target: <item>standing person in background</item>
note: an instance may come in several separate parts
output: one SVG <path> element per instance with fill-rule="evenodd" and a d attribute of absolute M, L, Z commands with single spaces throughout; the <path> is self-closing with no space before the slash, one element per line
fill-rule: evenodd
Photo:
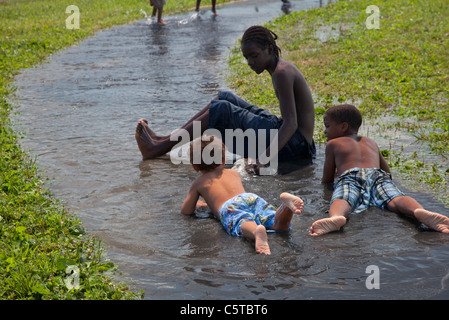
<path fill-rule="evenodd" d="M 168 24 L 162 19 L 163 6 L 166 4 L 166 0 L 150 0 L 150 5 L 153 6 L 152 17 L 156 17 L 157 14 L 157 25 L 164 25 Z"/>
<path fill-rule="evenodd" d="M 212 0 L 211 3 L 212 1 L 212 8 L 211 10 L 215 16 L 219 16 L 218 15 L 216 12 L 216 0 Z M 199 12 L 200 4 L 201 4 L 201 0 L 197 0 L 196 7 L 196 12 Z"/>

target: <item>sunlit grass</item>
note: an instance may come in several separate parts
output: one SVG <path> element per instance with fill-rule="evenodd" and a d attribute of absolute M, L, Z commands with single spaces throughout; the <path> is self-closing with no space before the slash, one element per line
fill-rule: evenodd
<path fill-rule="evenodd" d="M 24 153 L 19 144 L 17 135 L 10 126 L 10 114 L 14 108 L 9 102 L 14 92 L 12 85 L 15 76 L 24 68 L 35 66 L 59 50 L 78 43 L 87 37 L 94 35 L 98 30 L 144 18 L 143 10 L 148 13 L 152 10 L 148 1 L 138 0 L 79 0 L 75 2 L 60 0 L 0 0 L 0 7 L 0 272 L 0 299 L 139 299 L 142 293 L 133 292 L 116 277 L 116 268 L 112 262 L 105 261 L 100 241 L 86 233 L 76 215 L 64 208 L 45 187 L 45 177 L 41 176 L 33 161 Z M 194 8 L 196 0 L 167 1 L 163 14 L 168 14 Z M 71 13 L 66 13 L 66 7 L 75 3 L 80 11 L 79 29 L 66 29 L 66 20 Z M 66 272 L 71 265 L 78 269 L 79 288 L 73 288 L 65 282 L 75 275 Z M 210 4 L 210 0 L 206 0 L 201 4 L 206 5 Z"/>

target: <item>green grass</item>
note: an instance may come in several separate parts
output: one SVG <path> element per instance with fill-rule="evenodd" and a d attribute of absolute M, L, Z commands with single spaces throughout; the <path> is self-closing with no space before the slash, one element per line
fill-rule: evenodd
<path fill-rule="evenodd" d="M 9 116 L 14 108 L 9 102 L 14 94 L 13 79 L 21 70 L 38 64 L 54 53 L 69 46 L 75 45 L 87 37 L 94 35 L 96 31 L 116 25 L 128 23 L 144 17 L 141 11 L 152 12 L 147 0 L 77 0 L 76 2 L 60 0 L 43 0 L 35 1 L 15 0 L 7 1 L 1 0 L 0 5 L 0 192 L 0 299 L 139 299 L 143 293 L 133 292 L 127 285 L 122 284 L 114 264 L 105 260 L 101 242 L 84 231 L 82 224 L 76 217 L 76 213 L 70 212 L 60 204 L 45 187 L 45 178 L 39 172 L 33 161 L 20 147 L 17 133 L 12 130 Z M 66 7 L 75 3 L 80 9 L 80 29 L 66 29 L 65 19 L 70 15 L 65 13 Z M 196 0 L 169 1 L 164 8 L 164 15 L 194 8 Z M 65 283 L 76 275 L 65 272 L 69 266 L 76 266 L 79 270 L 79 288 L 72 288 Z M 203 5 L 209 5 L 211 1 L 203 1 Z"/>
<path fill-rule="evenodd" d="M 317 122 L 315 138 L 320 143 L 324 142 L 321 116 L 329 106 L 346 102 L 355 104 L 362 112 L 366 120 L 377 122 L 379 130 L 402 130 L 415 138 L 417 142 L 423 144 L 423 154 L 429 149 L 434 156 L 425 157 L 417 151 L 407 153 L 403 150 L 385 150 L 390 164 L 406 180 L 414 183 L 413 188 L 430 190 L 449 206 L 449 91 L 447 85 L 449 77 L 449 0 L 422 1 L 386 0 L 372 1 L 340 1 L 322 8 L 292 13 L 269 22 L 266 26 L 278 34 L 283 58 L 295 63 L 305 76 L 313 92 L 316 106 Z M 246 65 L 237 47 L 229 60 L 230 72 L 228 79 L 231 86 L 248 100 L 277 112 L 277 103 L 268 74 L 256 76 Z M 380 11 L 379 29 L 368 29 L 365 22 L 370 15 L 365 9 L 370 5 L 376 5 Z M 387 125 L 379 122 L 385 116 L 396 121 Z"/>

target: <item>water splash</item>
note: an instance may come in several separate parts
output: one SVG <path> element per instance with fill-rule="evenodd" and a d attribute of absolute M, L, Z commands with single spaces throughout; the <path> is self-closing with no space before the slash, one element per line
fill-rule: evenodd
<path fill-rule="evenodd" d="M 146 20 L 146 24 L 151 24 L 153 23 L 153 19 L 151 18 L 154 18 L 150 16 L 149 18 L 148 14 L 142 9 L 140 9 L 140 13 L 143 15 Z"/>
<path fill-rule="evenodd" d="M 199 12 L 196 12 L 187 18 L 183 19 L 178 22 L 178 24 L 183 25 L 187 24 L 194 21 L 202 19 L 201 18 L 201 16 Z"/>

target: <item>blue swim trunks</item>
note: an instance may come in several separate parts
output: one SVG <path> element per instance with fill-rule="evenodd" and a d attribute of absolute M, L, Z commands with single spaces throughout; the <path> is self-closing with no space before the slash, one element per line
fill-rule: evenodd
<path fill-rule="evenodd" d="M 242 236 L 240 227 L 243 222 L 254 221 L 256 224 L 265 226 L 268 232 L 273 231 L 268 229 L 270 229 L 274 222 L 276 208 L 257 195 L 252 193 L 243 193 L 226 201 L 219 210 L 219 218 L 226 231 L 231 235 L 236 236 Z"/>
<path fill-rule="evenodd" d="M 249 151 L 248 143 L 244 143 L 244 146 L 240 150 L 237 145 L 237 141 L 234 137 L 232 141 L 227 141 L 226 129 L 236 130 L 240 129 L 244 132 L 248 129 L 253 129 L 256 135 L 256 143 L 252 144 L 257 156 L 264 152 L 269 145 L 270 137 L 270 129 L 278 130 L 283 123 L 283 119 L 276 116 L 265 110 L 250 104 L 229 91 L 220 91 L 218 94 L 218 100 L 212 100 L 209 110 L 208 128 L 212 128 L 217 130 L 221 133 L 221 138 L 230 152 L 247 158 L 252 155 Z M 315 143 L 309 144 L 298 128 L 287 144 L 282 148 L 278 154 L 278 161 L 282 162 L 287 161 L 303 159 L 312 159 L 316 153 Z M 260 151 L 258 147 L 260 138 L 258 130 L 264 130 L 266 146 Z"/>
<path fill-rule="evenodd" d="M 374 206 L 385 209 L 389 202 L 398 196 L 402 196 L 404 195 L 393 182 L 390 174 L 380 169 L 372 168 L 352 168 L 340 175 L 334 186 L 334 191 L 332 196 L 331 203 L 336 199 L 342 199 L 347 201 L 353 209 L 353 213 L 359 213 L 369 207 Z"/>

